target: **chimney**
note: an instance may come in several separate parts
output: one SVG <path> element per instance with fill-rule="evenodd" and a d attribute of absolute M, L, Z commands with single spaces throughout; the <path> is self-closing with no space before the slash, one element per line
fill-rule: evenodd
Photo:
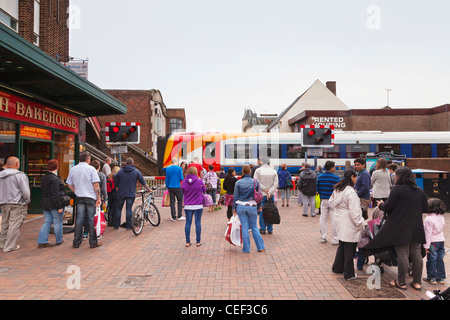
<path fill-rule="evenodd" d="M 336 94 L 336 81 L 330 81 L 326 82 L 326 86 L 335 96 Z"/>

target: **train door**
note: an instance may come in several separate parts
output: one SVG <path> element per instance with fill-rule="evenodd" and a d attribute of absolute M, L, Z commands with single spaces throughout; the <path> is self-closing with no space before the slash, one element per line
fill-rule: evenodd
<path fill-rule="evenodd" d="M 214 169 L 212 170 L 216 171 L 220 171 L 220 143 L 219 139 L 216 139 L 217 137 L 213 135 L 207 136 L 205 135 L 203 139 L 203 167 L 207 169 L 208 169 L 209 165 L 213 165 Z"/>

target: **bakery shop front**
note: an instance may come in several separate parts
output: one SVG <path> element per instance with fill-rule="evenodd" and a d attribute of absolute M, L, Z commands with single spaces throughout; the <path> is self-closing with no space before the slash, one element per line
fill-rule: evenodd
<path fill-rule="evenodd" d="M 0 24 L 0 165 L 10 156 L 16 156 L 20 161 L 20 170 L 27 174 L 30 182 L 31 198 L 28 213 L 41 213 L 40 203 L 42 195 L 41 180 L 47 169 L 47 161 L 56 158 L 59 162 L 58 176 L 65 181 L 71 168 L 78 163 L 78 156 L 85 139 L 86 118 L 102 115 L 124 114 L 127 110 L 125 105 L 90 82 L 82 78 L 32 44 L 26 41 L 14 32 Z"/>

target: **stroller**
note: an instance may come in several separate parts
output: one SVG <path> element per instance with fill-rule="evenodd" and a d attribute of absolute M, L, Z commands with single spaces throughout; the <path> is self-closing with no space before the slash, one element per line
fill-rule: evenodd
<path fill-rule="evenodd" d="M 445 290 L 446 291 L 441 292 L 440 290 L 427 291 L 426 294 L 430 299 L 431 300 L 450 300 L 450 287 Z"/>
<path fill-rule="evenodd" d="M 375 264 L 380 268 L 380 272 L 384 274 L 384 269 L 383 264 L 389 266 L 397 266 L 397 256 L 395 251 L 393 247 L 391 248 L 387 248 L 383 251 L 375 253 L 374 258 Z M 368 227 L 370 230 L 369 234 L 369 238 L 372 239 L 376 236 L 383 226 L 385 222 L 384 212 L 377 207 L 376 207 L 373 212 L 372 220 L 368 221 Z"/>

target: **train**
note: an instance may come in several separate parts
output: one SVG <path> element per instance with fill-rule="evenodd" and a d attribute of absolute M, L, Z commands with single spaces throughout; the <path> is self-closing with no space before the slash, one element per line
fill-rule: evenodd
<path fill-rule="evenodd" d="M 181 162 L 189 163 L 195 159 L 206 169 L 212 164 L 216 172 L 221 168 L 226 170 L 231 167 L 239 174 L 245 164 L 256 164 L 259 157 L 266 157 L 270 159 L 270 164 L 277 170 L 283 164 L 287 164 L 287 170 L 293 174 L 297 173 L 305 160 L 313 166 L 323 166 L 328 159 L 334 161 L 338 170 L 344 169 L 357 158 L 366 158 L 382 153 L 395 155 L 397 159 L 450 157 L 450 131 L 404 132 L 358 131 L 334 131 L 333 147 L 325 148 L 318 147 L 309 148 L 302 145 L 302 137 L 300 132 L 274 133 L 231 133 L 209 132 L 204 133 L 190 132 L 176 132 L 160 138 L 157 143 L 158 153 L 158 166 L 160 170 L 172 164 L 172 158 L 177 158 Z"/>

